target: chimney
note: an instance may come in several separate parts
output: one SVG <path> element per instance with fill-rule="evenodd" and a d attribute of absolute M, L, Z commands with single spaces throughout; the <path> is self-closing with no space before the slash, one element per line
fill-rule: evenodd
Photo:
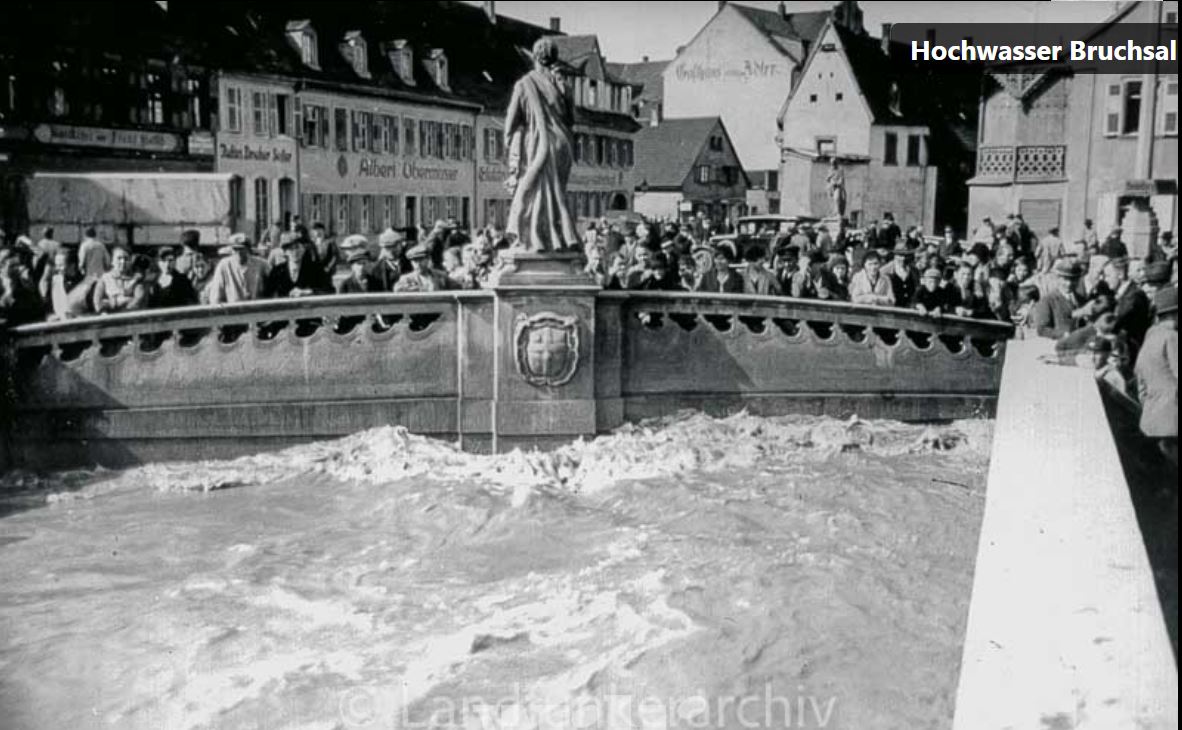
<path fill-rule="evenodd" d="M 718 11 L 719 11 L 723 10 L 726 5 L 726 0 L 718 0 Z"/>
<path fill-rule="evenodd" d="M 892 27 L 892 23 L 882 23 L 881 27 L 882 33 L 880 42 L 883 53 L 889 56 L 890 54 L 890 38 Z"/>
<path fill-rule="evenodd" d="M 645 55 L 643 56 L 642 57 L 642 62 L 646 62 L 645 63 L 649 62 L 649 56 Z"/>
<path fill-rule="evenodd" d="M 491 24 L 496 24 L 496 19 L 495 0 L 484 0 L 483 4 L 483 8 Z"/>
<path fill-rule="evenodd" d="M 551 31 L 556 32 L 561 32 L 561 21 L 560 17 L 549 17 L 549 27 Z"/>
<path fill-rule="evenodd" d="M 786 3 L 782 0 L 778 4 L 778 11 L 782 19 L 786 20 L 788 16 Z"/>

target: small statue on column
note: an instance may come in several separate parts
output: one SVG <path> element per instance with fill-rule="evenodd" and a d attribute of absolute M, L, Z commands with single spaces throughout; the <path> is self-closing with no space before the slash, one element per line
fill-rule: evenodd
<path fill-rule="evenodd" d="M 846 195 L 844 174 L 835 156 L 830 163 L 830 169 L 826 178 L 826 183 L 831 202 L 831 208 L 830 215 L 840 218 L 844 217 L 846 202 Z"/>

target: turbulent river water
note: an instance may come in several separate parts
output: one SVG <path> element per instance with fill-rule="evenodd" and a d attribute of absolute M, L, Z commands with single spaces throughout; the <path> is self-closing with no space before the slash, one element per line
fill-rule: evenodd
<path fill-rule="evenodd" d="M 475 456 L 392 427 L 234 461 L 154 464 L 125 471 L 6 476 L 0 484 L 0 704 L 0 728 L 419 728 L 604 730 L 686 728 L 828 728 L 907 730 L 950 727 L 992 429 L 987 420 L 926 427 L 891 422 L 682 414 L 546 453 Z"/>

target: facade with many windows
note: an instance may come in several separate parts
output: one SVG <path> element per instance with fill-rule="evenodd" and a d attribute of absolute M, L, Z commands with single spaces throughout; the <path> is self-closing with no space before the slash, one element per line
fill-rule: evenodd
<path fill-rule="evenodd" d="M 298 99 L 304 126 L 299 142 L 300 203 L 305 221 L 320 222 L 337 235 L 353 233 L 372 235 L 386 228 L 409 228 L 443 219 L 453 219 L 466 228 L 476 221 L 474 206 L 477 155 L 476 106 L 463 104 L 439 105 L 416 105 L 388 99 L 343 94 L 328 88 L 303 91 Z"/>
<path fill-rule="evenodd" d="M 35 173 L 174 173 L 212 171 L 215 162 L 210 144 L 213 93 L 210 67 L 171 33 L 165 13 L 152 2 L 137 7 L 140 35 L 131 39 L 105 6 L 73 5 L 65 18 L 33 3 L 15 2 L 6 5 L 4 23 L 0 23 L 0 228 L 8 232 L 23 231 L 39 221 L 29 208 L 41 206 L 31 185 Z M 91 194 L 76 209 L 77 225 L 60 226 L 56 236 L 68 242 L 76 241 L 85 225 L 96 225 L 108 241 L 134 241 L 138 220 L 97 182 L 89 185 Z"/>

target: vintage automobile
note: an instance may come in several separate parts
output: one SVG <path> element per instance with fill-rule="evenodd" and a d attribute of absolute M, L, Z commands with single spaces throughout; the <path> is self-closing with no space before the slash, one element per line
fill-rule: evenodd
<path fill-rule="evenodd" d="M 712 236 L 710 240 L 712 244 L 730 245 L 737 259 L 741 261 L 750 247 L 758 247 L 771 256 L 771 249 L 777 239 L 789 233 L 794 226 L 801 226 L 812 237 L 812 229 L 821 219 L 805 216 L 769 215 L 744 216 L 737 221 L 735 233 Z"/>

